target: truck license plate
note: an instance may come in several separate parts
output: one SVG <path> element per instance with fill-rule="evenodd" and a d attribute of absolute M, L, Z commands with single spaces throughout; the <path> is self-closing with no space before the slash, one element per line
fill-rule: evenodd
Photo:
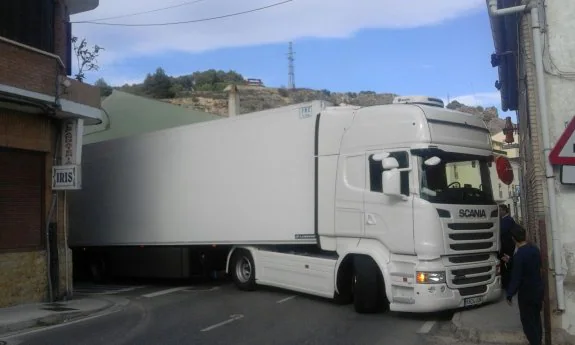
<path fill-rule="evenodd" d="M 477 305 L 482 303 L 482 297 L 471 297 L 473 298 L 468 298 L 464 299 L 464 305 L 465 307 Z"/>

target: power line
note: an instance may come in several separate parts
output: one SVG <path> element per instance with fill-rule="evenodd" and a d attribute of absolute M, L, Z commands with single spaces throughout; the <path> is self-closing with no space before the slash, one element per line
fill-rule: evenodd
<path fill-rule="evenodd" d="M 72 22 L 70 22 L 75 24 L 80 23 L 88 23 L 107 20 L 123 18 L 135 16 L 145 14 L 157 12 L 175 8 L 193 4 L 201 2 L 206 0 L 195 0 L 193 1 L 189 1 L 175 5 L 167 7 L 160 8 L 152 10 L 145 11 L 128 14 L 121 15 L 103 18 L 88 20 L 82 21 Z"/>
<path fill-rule="evenodd" d="M 97 25 L 120 26 L 141 27 L 160 26 L 164 26 L 184 24 L 202 22 L 209 21 L 231 17 L 242 15 L 259 11 L 285 4 L 295 0 L 286 0 L 281 2 L 275 3 L 265 6 L 249 10 L 213 17 L 198 19 L 194 20 L 174 22 L 160 23 L 136 24 L 109 23 L 104 23 L 91 21 L 75 22 L 78 24 L 92 24 Z"/>

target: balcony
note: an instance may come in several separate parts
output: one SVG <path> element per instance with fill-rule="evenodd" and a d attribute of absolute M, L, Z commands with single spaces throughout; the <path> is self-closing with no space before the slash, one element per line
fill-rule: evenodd
<path fill-rule="evenodd" d="M 42 113 L 49 112 L 58 118 L 82 118 L 87 125 L 100 123 L 102 115 L 101 110 L 100 94 L 98 88 L 78 82 L 67 77 L 65 73 L 65 66 L 59 56 L 13 41 L 0 37 L 0 97 L 0 103 L 2 107 L 12 108 L 20 111 Z"/>
<path fill-rule="evenodd" d="M 99 3 L 99 0 L 67 0 L 67 5 L 70 16 L 71 15 L 79 13 L 84 12 L 90 11 L 98 7 Z"/>

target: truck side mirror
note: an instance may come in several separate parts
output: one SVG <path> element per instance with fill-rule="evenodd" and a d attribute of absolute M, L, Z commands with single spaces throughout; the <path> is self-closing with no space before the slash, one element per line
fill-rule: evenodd
<path fill-rule="evenodd" d="M 441 159 L 439 157 L 436 156 L 429 158 L 423 162 L 427 166 L 434 166 L 438 165 L 441 161 Z"/>
<path fill-rule="evenodd" d="M 386 157 L 388 158 L 383 158 L 381 162 L 382 162 L 382 166 L 384 170 L 390 170 L 399 168 L 399 164 L 396 158 L 392 157 Z"/>
<path fill-rule="evenodd" d="M 401 192 L 401 186 L 400 171 L 395 168 L 395 169 L 388 170 L 384 171 L 382 175 L 383 193 L 388 196 L 402 197 L 403 196 Z"/>

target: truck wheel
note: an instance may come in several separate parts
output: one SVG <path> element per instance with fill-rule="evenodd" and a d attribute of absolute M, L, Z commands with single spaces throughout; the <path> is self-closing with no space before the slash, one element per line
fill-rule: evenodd
<path fill-rule="evenodd" d="M 346 292 L 341 291 L 343 292 L 339 293 L 336 292 L 334 298 L 334 302 L 339 305 L 346 305 L 351 303 L 353 299 L 353 294 L 350 292 L 344 291 Z"/>
<path fill-rule="evenodd" d="M 383 287 L 383 280 L 381 272 L 376 263 L 369 257 L 363 255 L 354 257 L 354 276 L 353 295 L 355 311 L 359 313 L 375 313 L 381 311 L 387 305 Z"/>
<path fill-rule="evenodd" d="M 346 305 L 352 303 L 353 299 L 353 288 L 355 277 L 353 271 L 353 259 L 349 260 L 345 260 L 339 270 L 337 278 L 337 283 L 339 292 L 335 292 L 334 297 L 334 302 L 339 305 Z"/>
<path fill-rule="evenodd" d="M 235 285 L 241 290 L 248 291 L 252 291 L 256 289 L 255 272 L 255 266 L 252 255 L 249 251 L 242 249 L 236 251 L 233 255 L 232 264 L 232 275 Z"/>

